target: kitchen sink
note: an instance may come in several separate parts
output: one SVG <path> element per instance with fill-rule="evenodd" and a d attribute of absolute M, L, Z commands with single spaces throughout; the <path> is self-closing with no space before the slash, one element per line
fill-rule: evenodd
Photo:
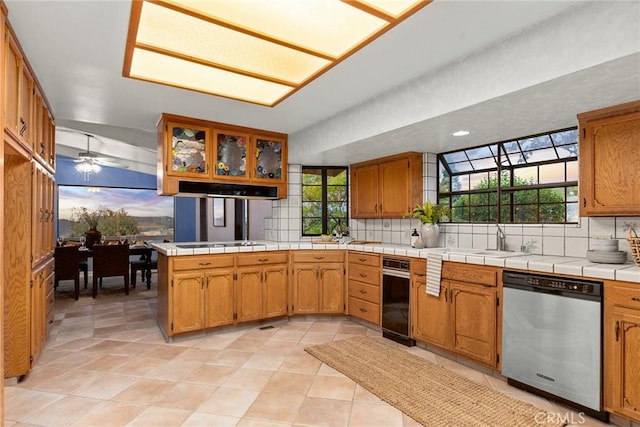
<path fill-rule="evenodd" d="M 446 253 L 483 256 L 485 257 L 502 258 L 521 256 L 528 255 L 526 252 L 519 252 L 507 250 L 486 249 L 458 248 L 447 248 Z"/>

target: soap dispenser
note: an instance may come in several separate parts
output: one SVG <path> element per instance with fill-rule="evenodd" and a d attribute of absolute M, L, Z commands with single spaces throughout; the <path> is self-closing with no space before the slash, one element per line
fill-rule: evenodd
<path fill-rule="evenodd" d="M 417 229 L 414 228 L 412 233 L 411 236 L 410 242 L 411 247 L 415 247 L 416 241 L 418 241 L 420 238 L 419 233 L 418 235 Z"/>

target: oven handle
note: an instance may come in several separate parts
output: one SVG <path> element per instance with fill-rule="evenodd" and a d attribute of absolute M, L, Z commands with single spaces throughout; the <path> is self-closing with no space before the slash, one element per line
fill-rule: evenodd
<path fill-rule="evenodd" d="M 383 268 L 382 272 L 383 276 L 388 276 L 402 278 L 410 279 L 410 272 L 393 270 L 384 270 Z"/>

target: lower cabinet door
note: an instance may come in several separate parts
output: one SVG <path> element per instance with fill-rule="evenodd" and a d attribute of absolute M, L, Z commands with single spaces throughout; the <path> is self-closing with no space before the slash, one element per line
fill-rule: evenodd
<path fill-rule="evenodd" d="M 233 283 L 234 285 L 234 272 L 232 268 L 227 269 L 219 269 L 206 273 L 205 278 L 205 327 L 208 328 L 226 325 L 233 324 L 234 302 Z"/>
<path fill-rule="evenodd" d="M 496 289 L 480 286 L 451 282 L 450 286 L 451 304 L 452 349 L 458 353 L 493 367 L 496 367 Z"/>
<path fill-rule="evenodd" d="M 612 319 L 615 337 L 613 356 L 613 372 L 614 378 L 613 385 L 613 410 L 622 415 L 640 421 L 640 310 L 632 310 L 615 307 Z"/>
<path fill-rule="evenodd" d="M 319 286 L 317 277 L 318 275 L 318 268 L 316 264 L 294 264 L 293 281 L 293 314 L 314 314 L 319 312 Z"/>
<path fill-rule="evenodd" d="M 263 272 L 263 291 L 264 305 L 263 318 L 282 316 L 287 314 L 287 296 L 288 292 L 287 281 L 287 267 L 283 265 L 278 265 L 274 266 L 265 266 Z"/>
<path fill-rule="evenodd" d="M 237 269 L 236 304 L 237 322 L 243 322 L 261 319 L 263 312 L 263 293 L 262 278 L 263 272 L 262 267 L 243 267 Z"/>
<path fill-rule="evenodd" d="M 414 311 L 412 313 L 413 318 L 412 323 L 414 324 L 413 333 L 415 339 L 433 344 L 449 350 L 451 339 L 449 289 L 446 285 L 441 287 L 439 296 L 428 295 L 426 292 L 426 281 L 416 282 L 416 291 L 413 300 Z"/>
<path fill-rule="evenodd" d="M 172 334 L 200 330 L 204 328 L 204 308 L 203 293 L 204 277 L 202 273 L 177 273 L 173 275 L 172 296 L 172 306 L 171 329 Z"/>
<path fill-rule="evenodd" d="M 319 265 L 320 303 L 320 313 L 344 313 L 345 304 L 344 299 L 345 290 L 344 285 L 344 267 L 340 264 L 327 264 L 323 265 Z"/>

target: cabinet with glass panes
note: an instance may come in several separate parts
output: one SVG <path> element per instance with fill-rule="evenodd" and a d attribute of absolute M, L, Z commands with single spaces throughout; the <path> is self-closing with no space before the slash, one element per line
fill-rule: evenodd
<path fill-rule="evenodd" d="M 278 186 L 278 198 L 286 198 L 287 156 L 287 135 L 270 131 L 250 128 L 172 115 L 164 113 L 158 124 L 158 134 L 159 152 L 163 154 L 157 169 L 162 172 L 158 177 L 160 193 L 169 195 L 178 193 L 178 181 L 203 181 L 217 183 Z"/>

